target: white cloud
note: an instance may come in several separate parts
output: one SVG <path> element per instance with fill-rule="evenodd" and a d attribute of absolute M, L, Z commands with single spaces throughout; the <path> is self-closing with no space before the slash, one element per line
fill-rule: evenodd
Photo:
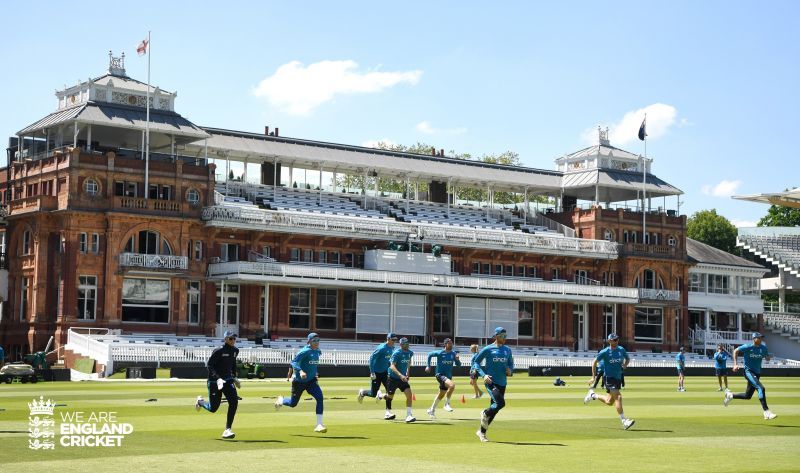
<path fill-rule="evenodd" d="M 701 191 L 703 194 L 717 197 L 729 197 L 735 194 L 742 183 L 738 180 L 723 180 L 715 185 L 711 185 L 707 184 L 702 186 Z"/>
<path fill-rule="evenodd" d="M 747 220 L 733 219 L 732 218 L 731 222 L 734 226 L 738 228 L 749 227 L 755 227 L 757 226 L 757 222 Z"/>
<path fill-rule="evenodd" d="M 428 121 L 422 121 L 416 125 L 416 129 L 420 132 L 426 134 L 462 134 L 466 133 L 467 129 L 463 127 L 455 128 L 443 128 L 441 129 L 432 127 Z"/>
<path fill-rule="evenodd" d="M 381 144 L 385 148 L 392 148 L 398 145 L 397 143 L 387 138 L 376 140 L 368 140 L 361 143 L 362 147 L 375 148 L 382 148 Z"/>
<path fill-rule="evenodd" d="M 308 115 L 317 107 L 332 100 L 338 95 L 375 93 L 402 83 L 416 84 L 422 75 L 422 71 L 381 72 L 376 70 L 359 71 L 357 63 L 351 60 L 325 60 L 304 66 L 300 61 L 292 61 L 279 67 L 274 74 L 262 80 L 252 91 L 255 96 L 266 99 L 271 105 L 284 110 L 293 115 Z"/>
<path fill-rule="evenodd" d="M 655 139 L 666 134 L 669 129 L 676 124 L 677 109 L 669 104 L 655 103 L 640 109 L 628 112 L 616 123 L 601 126 L 602 128 L 609 127 L 609 140 L 613 146 L 621 146 L 638 140 L 638 132 L 642 122 L 647 114 L 646 130 L 648 139 Z M 596 127 L 585 130 L 581 135 L 582 141 L 588 144 L 597 144 L 598 136 Z M 687 126 L 691 124 L 684 118 L 677 124 L 681 126 Z"/>

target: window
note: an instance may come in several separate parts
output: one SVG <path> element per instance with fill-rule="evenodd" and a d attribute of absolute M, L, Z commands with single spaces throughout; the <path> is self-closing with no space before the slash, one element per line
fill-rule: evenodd
<path fill-rule="evenodd" d="M 133 182 L 126 182 L 125 184 L 126 188 L 125 195 L 128 197 L 138 197 L 138 187 L 137 183 Z"/>
<path fill-rule="evenodd" d="M 187 192 L 187 202 L 191 205 L 198 205 L 200 202 L 200 196 L 199 192 L 195 189 L 189 189 Z"/>
<path fill-rule="evenodd" d="M 511 265 L 506 265 L 504 271 L 504 275 L 507 276 L 513 276 L 514 274 L 514 267 Z"/>
<path fill-rule="evenodd" d="M 85 233 L 80 233 L 79 236 L 79 252 L 82 253 L 86 253 L 87 251 L 87 234 Z"/>
<path fill-rule="evenodd" d="M 170 280 L 136 278 L 124 278 L 122 289 L 122 322 L 169 323 L 170 292 Z"/>
<path fill-rule="evenodd" d="M 609 241 L 614 241 L 614 235 L 613 231 L 609 229 L 605 229 L 604 232 L 604 237 L 603 235 L 604 240 Z"/>
<path fill-rule="evenodd" d="M 689 292 L 693 292 L 706 293 L 706 285 L 705 283 L 706 279 L 706 275 L 702 273 L 690 273 L 689 289 L 688 287 Z"/>
<path fill-rule="evenodd" d="M 27 319 L 28 305 L 28 289 L 30 282 L 30 278 L 26 277 L 21 277 L 20 296 L 20 310 L 19 315 L 20 321 L 24 321 Z"/>
<path fill-rule="evenodd" d="M 636 341 L 651 342 L 662 342 L 663 314 L 661 308 L 645 307 L 636 307 L 635 311 L 634 330 L 634 337 Z"/>
<path fill-rule="evenodd" d="M 98 182 L 91 178 L 84 180 L 84 189 L 87 195 L 92 197 L 97 196 L 99 190 L 99 186 Z"/>
<path fill-rule="evenodd" d="M 322 264 L 327 264 L 327 252 L 323 250 L 319 250 L 317 256 L 317 261 Z"/>
<path fill-rule="evenodd" d="M 643 285 L 640 287 L 647 289 L 656 289 L 656 278 L 655 271 L 647 269 L 643 272 L 644 280 Z"/>
<path fill-rule="evenodd" d="M 341 264 L 340 257 L 340 253 L 337 251 L 332 251 L 330 252 L 329 253 L 329 260 L 330 264 L 339 265 Z"/>
<path fill-rule="evenodd" d="M 672 235 L 671 234 L 668 238 L 668 245 L 672 247 L 674 247 L 677 245 L 677 241 L 675 237 Z"/>
<path fill-rule="evenodd" d="M 637 243 L 637 233 L 636 231 L 632 231 L 630 234 L 630 241 L 634 243 Z"/>
<path fill-rule="evenodd" d="M 21 255 L 27 255 L 31 254 L 31 231 L 26 229 L 23 233 L 21 252 Z"/>
<path fill-rule="evenodd" d="M 224 262 L 232 261 L 238 261 L 238 245 L 233 243 L 222 243 L 221 245 L 220 260 Z"/>
<path fill-rule="evenodd" d="M 624 230 L 623 235 L 623 240 L 626 244 L 627 243 L 630 241 L 630 235 L 628 231 L 629 230 Z"/>
<path fill-rule="evenodd" d="M 550 333 L 551 337 L 555 339 L 557 335 L 558 308 L 556 303 L 551 303 L 551 322 Z"/>
<path fill-rule="evenodd" d="M 480 274 L 480 273 L 481 267 L 480 269 L 481 264 L 478 262 L 473 262 L 472 269 L 472 273 L 475 274 Z"/>
<path fill-rule="evenodd" d="M 525 277 L 525 267 L 523 266 L 518 266 L 516 272 L 516 276 L 519 277 Z"/>
<path fill-rule="evenodd" d="M 271 247 L 269 246 L 264 245 L 263 247 L 262 245 L 262 256 L 266 258 L 270 258 L 271 256 Z"/>
<path fill-rule="evenodd" d="M 760 280 L 757 278 L 745 277 L 741 277 L 742 295 L 760 295 Z"/>
<path fill-rule="evenodd" d="M 200 303 L 201 299 L 200 288 L 200 281 L 189 281 L 187 287 L 187 295 L 188 299 L 187 304 L 187 315 L 188 323 L 195 325 L 200 323 Z"/>
<path fill-rule="evenodd" d="M 364 266 L 364 255 L 362 254 L 356 254 L 355 257 L 355 266 L 353 267 L 359 268 L 363 268 Z"/>
<path fill-rule="evenodd" d="M 603 317 L 604 335 L 608 335 L 616 332 L 616 316 L 615 318 L 616 309 L 615 305 L 609 304 L 605 304 L 603 307 Z"/>
<path fill-rule="evenodd" d="M 172 200 L 172 190 L 171 186 L 165 185 L 166 186 L 161 186 L 159 195 L 159 199 L 164 200 Z"/>
<path fill-rule="evenodd" d="M 433 316 L 434 333 L 441 334 L 452 334 L 453 300 L 452 296 L 434 296 Z"/>
<path fill-rule="evenodd" d="M 126 245 L 125 252 L 129 252 L 143 254 L 149 254 L 172 255 L 171 247 L 166 239 L 162 238 L 158 232 L 145 230 L 139 232 L 137 236 L 131 238 Z"/>
<path fill-rule="evenodd" d="M 503 274 L 503 266 L 499 264 L 496 264 L 494 267 L 494 274 L 498 276 L 502 276 Z"/>
<path fill-rule="evenodd" d="M 483 268 L 481 272 L 483 274 L 490 275 L 491 273 L 491 267 L 490 263 L 484 263 L 483 262 L 482 267 Z"/>
<path fill-rule="evenodd" d="M 193 244 L 194 246 L 194 258 L 197 262 L 198 261 L 202 260 L 203 248 L 203 242 L 199 240 L 194 240 Z"/>
<path fill-rule="evenodd" d="M 91 240 L 90 244 L 89 251 L 94 254 L 98 254 L 99 252 L 99 234 L 95 233 L 91 233 Z"/>
<path fill-rule="evenodd" d="M 560 279 L 560 268 L 552 268 L 552 279 L 555 280 Z"/>
<path fill-rule="evenodd" d="M 265 332 L 269 329 L 263 325 L 265 325 L 265 314 L 267 294 L 268 288 L 262 286 L 261 291 L 259 309 L 259 325 Z"/>
<path fill-rule="evenodd" d="M 316 329 L 321 330 L 336 330 L 337 326 L 337 315 L 338 301 L 336 289 L 316 289 Z"/>
<path fill-rule="evenodd" d="M 312 249 L 304 249 L 303 252 L 303 261 L 306 262 L 313 262 L 313 258 L 314 252 Z"/>
<path fill-rule="evenodd" d="M 114 195 L 117 196 L 125 196 L 125 193 L 126 183 L 121 181 L 115 181 L 114 188 Z"/>
<path fill-rule="evenodd" d="M 536 267 L 528 267 L 527 272 L 528 277 L 535 278 L 537 277 L 537 274 L 538 272 Z"/>
<path fill-rule="evenodd" d="M 216 298 L 216 323 L 227 325 L 238 325 L 239 309 L 239 285 L 224 285 L 224 312 L 222 305 L 222 285 L 217 285 Z"/>
<path fill-rule="evenodd" d="M 289 327 L 295 329 L 310 329 L 310 289 L 306 288 L 290 288 L 289 315 Z"/>
<path fill-rule="evenodd" d="M 158 199 L 159 194 L 158 190 L 159 186 L 155 184 L 150 184 L 149 186 L 148 195 L 149 199 L 153 199 L 154 200 Z"/>
<path fill-rule="evenodd" d="M 577 284 L 589 284 L 588 274 L 586 270 L 576 270 L 574 276 L 574 282 Z"/>
<path fill-rule="evenodd" d="M 533 319 L 534 315 L 534 301 L 519 301 L 518 336 L 521 337 L 533 337 L 534 329 L 534 323 Z"/>
<path fill-rule="evenodd" d="M 713 274 L 708 274 L 708 292 L 718 294 L 730 294 L 730 276 Z"/>
<path fill-rule="evenodd" d="M 297 248 L 291 248 L 290 251 L 290 262 L 295 262 L 300 260 L 300 250 Z"/>
<path fill-rule="evenodd" d="M 0 254 L 5 254 L 6 252 L 6 232 L 4 231 L 0 233 Z"/>
<path fill-rule="evenodd" d="M 82 320 L 95 320 L 97 289 L 97 278 L 94 276 L 79 276 L 78 295 L 77 319 Z"/>
<path fill-rule="evenodd" d="M 356 329 L 356 296 L 356 291 L 344 290 L 343 293 L 343 329 Z"/>

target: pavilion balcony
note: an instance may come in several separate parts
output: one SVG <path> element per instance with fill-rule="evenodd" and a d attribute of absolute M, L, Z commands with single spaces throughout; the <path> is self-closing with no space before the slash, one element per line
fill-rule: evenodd
<path fill-rule="evenodd" d="M 639 243 L 625 243 L 620 245 L 620 254 L 627 256 L 641 256 L 651 258 L 683 258 L 683 252 L 679 251 L 676 247 L 667 245 L 654 245 Z"/>
<path fill-rule="evenodd" d="M 681 298 L 681 292 L 677 291 L 660 289 L 649 289 L 639 288 L 639 298 L 643 301 L 653 301 L 676 302 L 680 302 Z"/>
<path fill-rule="evenodd" d="M 15 199 L 9 202 L 8 207 L 8 215 L 14 215 L 42 211 L 48 211 L 57 210 L 58 206 L 58 199 L 56 196 L 42 195 L 34 196 Z"/>
<path fill-rule="evenodd" d="M 129 268 L 138 268 L 152 270 L 188 270 L 188 257 L 184 256 L 162 255 L 131 253 L 123 253 L 119 255 L 119 266 Z"/>

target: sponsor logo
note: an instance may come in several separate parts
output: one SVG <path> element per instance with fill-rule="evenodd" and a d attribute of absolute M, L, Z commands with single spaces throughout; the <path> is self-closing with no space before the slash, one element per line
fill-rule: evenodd
<path fill-rule="evenodd" d="M 60 424 L 56 426 L 56 417 L 53 412 L 58 405 L 50 399 L 45 400 L 42 395 L 38 400 L 34 398 L 29 404 L 29 448 L 35 450 L 46 449 L 53 450 L 57 445 L 61 447 L 117 447 L 121 446 L 126 436 L 132 434 L 134 430 L 132 424 L 119 421 L 116 412 L 110 411 L 91 412 L 75 411 L 59 412 Z"/>

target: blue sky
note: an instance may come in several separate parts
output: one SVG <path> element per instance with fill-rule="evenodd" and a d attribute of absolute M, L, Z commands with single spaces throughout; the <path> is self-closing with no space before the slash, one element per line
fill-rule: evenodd
<path fill-rule="evenodd" d="M 55 109 L 54 90 L 105 72 L 108 50 L 126 51 L 128 75 L 145 80 L 146 60 L 136 56 L 135 47 L 152 29 L 152 82 L 166 90 L 178 90 L 177 111 L 199 125 L 260 132 L 265 125 L 280 126 L 281 135 L 359 145 L 382 139 L 405 144 L 423 141 L 441 148 L 475 154 L 517 151 L 526 166 L 552 169 L 556 157 L 587 146 L 598 124 L 612 128 L 612 144 L 640 154 L 645 150 L 634 135 L 643 110 L 649 110 L 648 156 L 654 159 L 653 173 L 684 191 L 682 213 L 714 208 L 739 225 L 757 221 L 768 209 L 762 205 L 731 200 L 728 195 L 776 191 L 800 185 L 800 172 L 794 150 L 800 94 L 800 1 L 540 2 L 263 2 L 190 2 L 142 2 L 119 7 L 113 2 L 47 2 L 32 10 L 28 2 L 3 2 L 0 9 L 6 21 L 0 32 L 4 113 L 0 114 L 0 132 L 5 138 Z M 674 209 L 676 198 L 666 201 Z"/>

